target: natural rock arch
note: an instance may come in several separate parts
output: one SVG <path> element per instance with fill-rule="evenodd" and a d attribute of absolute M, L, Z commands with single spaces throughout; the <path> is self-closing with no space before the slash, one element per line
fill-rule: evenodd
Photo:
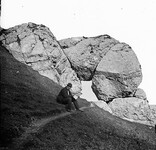
<path fill-rule="evenodd" d="M 144 111 L 143 116 L 138 116 L 137 120 L 141 117 L 141 119 L 148 118 L 147 122 L 154 125 L 155 117 L 152 113 L 148 105 L 146 95 L 143 90 L 139 89 L 138 87 L 142 80 L 142 75 L 141 66 L 134 52 L 130 46 L 126 43 L 122 43 L 116 40 L 108 35 L 104 35 L 93 37 L 81 37 L 65 39 L 58 42 L 55 37 L 48 28 L 43 25 L 39 25 L 32 23 L 26 23 L 7 29 L 0 29 L 0 42 L 3 46 L 7 48 L 10 53 L 19 61 L 26 64 L 31 67 L 42 75 L 46 76 L 61 86 L 65 86 L 70 81 L 73 85 L 72 91 L 74 95 L 80 94 L 81 90 L 81 81 L 92 81 L 92 88 L 98 99 L 99 100 L 106 101 L 104 102 L 98 102 L 96 105 L 116 115 L 116 113 L 118 110 L 118 105 L 122 104 L 124 100 L 127 103 L 122 107 L 123 111 L 127 110 L 127 104 L 133 105 L 133 101 L 136 103 L 138 100 L 138 106 L 142 107 L 135 109 L 138 114 Z M 122 99 L 130 96 L 132 98 L 126 99 Z M 109 107 L 105 102 L 109 103 L 111 101 L 112 101 L 109 105 Z M 129 117 L 130 113 L 127 112 Z M 120 107 L 118 111 L 121 111 Z M 119 117 L 122 114 L 118 114 Z"/>
<path fill-rule="evenodd" d="M 125 91 L 129 91 L 129 93 L 134 94 L 142 80 L 142 74 L 140 64 L 134 52 L 128 44 L 122 43 L 113 38 L 108 35 L 102 35 L 94 37 L 82 37 L 70 38 L 58 41 L 48 28 L 43 25 L 39 25 L 32 23 L 25 24 L 19 25 L 1 32 L 0 40 L 3 44 L 16 59 L 30 66 L 41 74 L 51 79 L 60 85 L 65 86 L 69 82 L 73 83 L 73 94 L 80 94 L 81 90 L 81 81 L 92 81 L 92 88 L 98 99 L 108 102 L 115 98 L 121 97 Z"/>
<path fill-rule="evenodd" d="M 91 87 L 92 83 L 92 81 L 81 81 L 82 89 L 81 93 L 83 94 L 79 97 L 86 99 L 87 101 L 96 102 L 99 100 L 97 98 Z"/>
<path fill-rule="evenodd" d="M 142 80 L 142 75 L 141 66 L 133 50 L 129 45 L 125 43 L 121 43 L 113 38 L 107 35 L 103 35 L 95 37 L 81 37 L 65 39 L 60 41 L 59 42 L 70 62 L 73 70 L 76 72 L 80 80 L 88 81 L 92 80 L 92 88 L 98 99 L 108 102 L 115 98 L 122 97 L 128 93 L 134 96 L 134 94 Z"/>

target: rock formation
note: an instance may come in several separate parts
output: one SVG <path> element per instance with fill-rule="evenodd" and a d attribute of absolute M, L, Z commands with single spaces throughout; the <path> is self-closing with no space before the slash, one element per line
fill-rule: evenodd
<path fill-rule="evenodd" d="M 13 27 L 6 30 L 4 29 L 0 29 L 0 41 L 2 45 L 8 49 L 8 50 L 17 60 L 30 66 L 35 70 L 39 72 L 40 74 L 49 78 L 58 84 L 65 87 L 68 82 L 71 82 L 73 85 L 72 91 L 74 95 L 80 95 L 81 91 L 81 81 L 92 81 L 92 87 L 93 91 L 99 100 L 105 101 L 96 103 L 96 105 L 120 117 L 130 119 L 148 124 L 153 124 L 153 117 L 155 120 L 155 108 L 150 110 L 147 100 L 146 95 L 144 91 L 138 87 L 142 80 L 142 75 L 141 66 L 134 52 L 130 46 L 126 43 L 122 43 L 113 38 L 108 35 L 104 35 L 93 37 L 79 37 L 64 39 L 58 42 L 55 37 L 48 28 L 43 25 L 39 25 L 32 23 L 27 23 L 29 24 L 24 24 Z M 109 103 L 109 106 L 106 104 Z"/>
<path fill-rule="evenodd" d="M 92 80 L 92 88 L 99 100 L 103 100 L 107 102 L 114 98 L 121 97 L 128 91 L 130 94 L 134 94 L 142 80 L 141 66 L 134 52 L 129 45 L 120 42 L 114 39 L 108 35 L 101 35 L 101 36 L 86 38 L 88 37 L 83 37 L 73 38 L 62 40 L 60 42 L 61 47 L 64 48 L 64 51 L 71 63 L 73 68 L 76 72 L 78 76 L 81 80 Z"/>
<path fill-rule="evenodd" d="M 154 117 L 155 117 L 155 121 L 156 119 L 156 105 L 150 105 L 150 108 Z M 156 123 L 155 122 L 155 124 L 156 124 Z"/>
<path fill-rule="evenodd" d="M 97 66 L 101 60 L 106 54 L 110 49 L 110 48 L 120 42 L 114 39 L 107 35 L 100 35 L 102 36 L 92 37 L 81 37 L 66 39 L 60 41 L 60 44 L 63 49 L 64 47 L 64 51 L 66 55 L 70 61 L 72 65 L 72 67 L 76 72 L 79 78 L 84 81 L 91 80 L 94 74 L 95 70 Z"/>
<path fill-rule="evenodd" d="M 82 89 L 81 87 L 81 83 L 79 79 L 78 80 L 77 75 L 73 69 L 69 68 L 67 69 L 66 69 L 60 77 L 60 83 L 63 87 L 66 86 L 69 82 L 72 83 L 73 87 L 72 85 L 72 89 L 71 89 L 73 94 L 79 96 Z"/>
<path fill-rule="evenodd" d="M 93 83 L 92 87 L 95 92 L 96 96 L 97 94 L 98 99 L 101 99 L 105 101 L 109 101 L 110 100 L 118 97 L 122 97 L 123 96 L 125 91 L 129 91 L 130 94 L 137 90 L 138 87 L 142 80 L 142 74 L 140 65 L 138 60 L 135 54 L 131 48 L 131 47 L 124 43 L 121 43 L 114 45 L 106 54 L 102 59 L 98 65 L 96 69 L 95 74 L 92 79 Z"/>
<path fill-rule="evenodd" d="M 95 103 L 95 105 L 113 114 L 125 119 L 150 125 L 154 125 L 156 118 L 150 108 L 147 99 L 145 92 L 142 89 L 138 88 L 142 80 L 142 73 L 141 66 L 136 55 L 132 49 L 128 44 L 119 42 L 108 35 L 103 35 L 95 37 L 81 37 L 65 39 L 60 41 L 59 42 L 70 62 L 72 67 L 75 71 L 80 79 L 81 80 L 92 80 L 92 87 L 93 91 L 99 100 L 103 100 Z M 109 105 L 106 104 L 109 103 Z"/>
<path fill-rule="evenodd" d="M 42 75 L 47 77 L 51 79 L 57 83 L 63 86 L 66 84 L 62 79 L 65 75 L 64 74 L 65 71 L 65 74 L 70 73 L 70 77 L 73 76 L 75 81 L 69 80 L 73 78 L 68 78 L 68 81 L 74 83 L 72 84 L 76 84 L 81 90 L 81 85 L 79 80 L 76 74 L 73 70 L 71 71 L 72 72 L 66 71 L 71 69 L 71 67 L 70 63 L 61 48 L 55 37 L 48 28 L 43 25 L 39 25 L 32 23 L 25 24 L 27 23 L 5 30 L 2 30 L 1 33 L 0 40 L 2 43 L 17 60 L 26 64 L 30 66 L 35 70 L 39 72 Z M 81 91 L 74 91 L 75 93 Z M 60 83 L 60 79 L 61 77 L 61 81 Z"/>
<path fill-rule="evenodd" d="M 145 100 L 133 97 L 129 97 L 131 98 L 117 98 L 112 101 L 109 105 L 114 115 L 118 116 L 122 118 L 125 118 L 133 120 L 133 121 L 141 123 L 150 125 L 154 125 L 156 122 L 156 118 L 153 113 L 152 113 L 147 101 Z"/>
<path fill-rule="evenodd" d="M 144 90 L 140 88 L 139 88 L 135 91 L 134 96 L 134 97 L 141 98 L 139 99 L 147 100 L 146 94 Z"/>

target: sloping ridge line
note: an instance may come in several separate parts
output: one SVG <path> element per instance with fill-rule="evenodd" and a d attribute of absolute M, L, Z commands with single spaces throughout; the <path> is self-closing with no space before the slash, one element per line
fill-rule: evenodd
<path fill-rule="evenodd" d="M 57 119 L 62 118 L 71 114 L 79 112 L 77 111 L 71 111 L 73 112 L 68 112 L 62 113 L 58 115 L 50 117 L 40 119 L 31 124 L 30 127 L 26 128 L 25 132 L 17 139 L 15 140 L 18 141 L 19 141 L 18 146 L 22 145 L 22 144 L 24 141 L 25 140 L 29 137 L 29 135 L 33 134 L 31 133 L 36 133 L 47 124 L 52 121 Z M 94 105 L 92 104 L 88 107 L 81 107 L 80 110 L 84 110 L 88 108 L 94 107 Z M 82 111 L 81 113 L 83 113 Z"/>

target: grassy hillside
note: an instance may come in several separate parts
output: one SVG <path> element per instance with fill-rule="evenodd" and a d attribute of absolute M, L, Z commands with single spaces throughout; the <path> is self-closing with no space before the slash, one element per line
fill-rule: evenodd
<path fill-rule="evenodd" d="M 64 106 L 57 104 L 55 100 L 56 96 L 62 87 L 47 78 L 40 75 L 29 67 L 19 62 L 12 57 L 4 47 L 0 47 L 0 57 L 1 79 L 0 83 L 1 85 L 1 138 L 1 145 L 0 149 L 7 149 L 3 147 L 12 146 L 8 149 L 12 150 L 15 149 L 12 141 L 17 142 L 15 143 L 17 150 L 154 150 L 156 146 L 156 134 L 153 127 L 130 122 L 126 121 L 114 116 L 107 112 L 97 107 L 89 108 L 82 112 L 74 112 L 74 113 L 50 122 L 44 126 L 36 133 L 30 134 L 27 139 L 26 138 L 18 148 L 18 139 L 25 131 L 30 124 L 36 119 L 44 118 L 48 116 L 55 116 L 58 114 L 65 112 Z M 79 99 L 80 106 L 88 106 L 88 102 L 82 99 Z"/>
<path fill-rule="evenodd" d="M 23 127 L 27 126 L 31 122 L 33 117 L 39 117 L 47 115 L 54 115 L 55 113 L 59 113 L 64 110 L 62 105 L 57 104 L 55 101 L 56 96 L 61 88 L 62 87 L 47 78 L 42 76 L 37 72 L 33 70 L 29 67 L 19 62 L 13 58 L 11 54 L 9 54 L 7 50 L 1 46 L 0 49 L 0 58 L 1 78 L 0 82 L 1 86 L 1 137 L 3 137 L 1 140 L 1 145 L 4 146 L 10 144 L 12 138 L 20 135 L 23 130 Z"/>
<path fill-rule="evenodd" d="M 154 150 L 156 146 L 156 135 L 154 132 L 154 128 L 150 128 L 147 126 L 135 123 L 128 122 L 117 117 L 113 116 L 109 113 L 97 107 L 92 108 L 88 108 L 83 112 L 76 112 L 68 116 L 52 121 L 43 128 L 37 133 L 29 136 L 21 148 L 19 149 L 24 150 Z"/>

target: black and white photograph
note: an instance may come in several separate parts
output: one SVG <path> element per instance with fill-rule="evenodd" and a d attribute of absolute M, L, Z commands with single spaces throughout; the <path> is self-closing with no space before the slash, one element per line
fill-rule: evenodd
<path fill-rule="evenodd" d="M 156 150 L 156 90 L 155 92 L 156 77 L 156 0 L 41 0 L 1 0 L 0 7 L 0 75 L 0 136 L 1 134 L 0 147 L 1 150 Z"/>

